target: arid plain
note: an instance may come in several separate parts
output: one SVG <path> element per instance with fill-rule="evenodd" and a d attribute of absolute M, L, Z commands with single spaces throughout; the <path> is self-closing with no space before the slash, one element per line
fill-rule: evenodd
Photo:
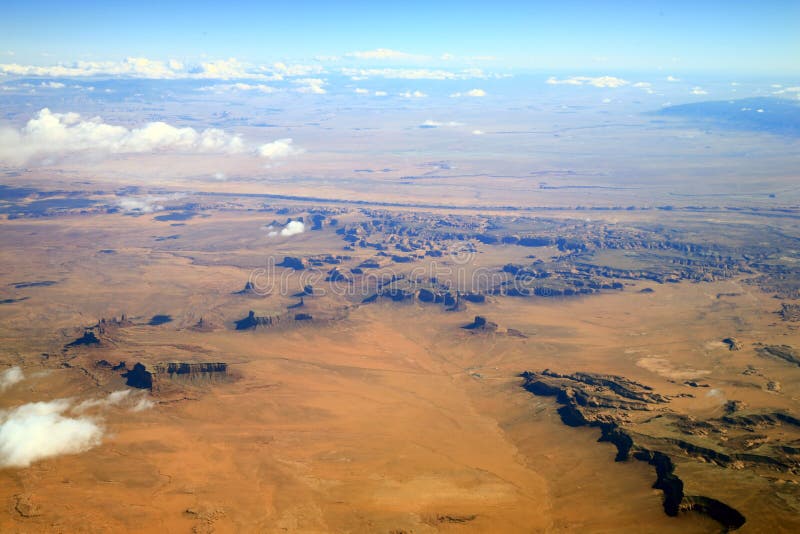
<path fill-rule="evenodd" d="M 529 531 L 658 532 L 793 531 L 800 528 L 798 474 L 800 378 L 796 272 L 798 229 L 796 210 L 688 207 L 585 209 L 508 208 L 515 194 L 472 208 L 469 195 L 448 209 L 428 197 L 401 198 L 392 206 L 312 199 L 221 194 L 123 192 L 97 185 L 85 190 L 76 184 L 49 194 L 44 187 L 8 201 L 21 213 L 42 197 L 56 200 L 43 216 L 16 216 L 2 221 L 0 335 L 3 365 L 20 367 L 25 378 L 4 389 L 2 407 L 67 398 L 72 406 L 63 416 L 95 422 L 103 438 L 80 452 L 37 460 L 26 467 L 0 470 L 0 531 L 339 532 Z M 124 195 L 159 205 L 153 212 L 126 213 L 113 208 Z M 670 514 L 668 500 L 680 481 L 679 507 Z M 123 402 L 111 401 L 113 392 L 131 389 Z M 304 233 L 280 233 L 302 220 Z M 169 371 L 166 363 L 185 364 L 189 372 Z M 671 471 L 664 476 L 659 454 L 669 458 Z M 80 208 L 58 201 L 91 200 Z M 626 438 L 597 442 L 602 433 Z"/>

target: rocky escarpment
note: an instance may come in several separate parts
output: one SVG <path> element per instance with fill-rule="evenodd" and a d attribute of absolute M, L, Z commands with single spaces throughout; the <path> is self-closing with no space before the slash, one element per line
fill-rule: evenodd
<path fill-rule="evenodd" d="M 631 414 L 657 412 L 655 419 L 664 418 L 664 423 L 671 423 L 670 412 L 663 409 L 670 399 L 653 391 L 650 387 L 618 376 L 587 373 L 577 373 L 564 375 L 545 370 L 541 372 L 526 372 L 521 375 L 524 379 L 523 387 L 534 394 L 542 396 L 555 396 L 559 405 L 558 412 L 563 422 L 570 426 L 587 426 L 599 428 L 601 432 L 600 440 L 614 444 L 617 449 L 616 461 L 625 461 L 632 458 L 649 463 L 657 471 L 654 487 L 663 491 L 663 507 L 666 514 L 673 516 L 683 511 L 696 511 L 705 514 L 719 522 L 727 530 L 736 530 L 745 523 L 745 517 L 734 508 L 714 498 L 701 495 L 687 495 L 684 490 L 684 483 L 675 473 L 674 455 L 712 462 L 719 452 L 692 444 L 687 440 L 659 438 L 631 430 Z M 731 463 L 734 457 L 724 454 Z"/>
<path fill-rule="evenodd" d="M 228 363 L 218 362 L 206 362 L 198 363 L 176 362 L 170 362 L 166 363 L 161 363 L 154 366 L 155 374 L 159 377 L 164 377 L 174 381 L 197 384 L 224 381 L 229 378 L 228 367 Z"/>
<path fill-rule="evenodd" d="M 165 362 L 152 365 L 146 365 L 140 362 L 135 363 L 132 368 L 128 369 L 124 361 L 112 367 L 107 361 L 101 360 L 95 364 L 99 367 L 109 367 L 114 370 L 122 370 L 121 376 L 126 379 L 126 385 L 141 389 L 158 390 L 165 380 L 182 384 L 198 385 L 228 381 L 231 377 L 228 368 L 228 364 L 223 362 Z"/>
<path fill-rule="evenodd" d="M 756 348 L 756 351 L 763 356 L 777 358 L 782 360 L 788 363 L 800 366 L 800 356 L 791 346 L 783 345 L 767 345 Z"/>
<path fill-rule="evenodd" d="M 263 326 L 267 327 L 277 325 L 280 319 L 280 316 L 257 316 L 253 310 L 250 310 L 248 314 L 245 318 L 235 321 L 235 326 L 236 330 L 244 330 L 253 329 L 259 326 Z"/>

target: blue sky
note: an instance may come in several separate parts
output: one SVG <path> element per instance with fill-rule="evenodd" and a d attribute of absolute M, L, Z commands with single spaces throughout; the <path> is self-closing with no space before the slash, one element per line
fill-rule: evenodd
<path fill-rule="evenodd" d="M 655 70 L 793 74 L 800 73 L 800 7 L 799 1 L 652 2 L 644 1 L 452 2 L 448 1 L 406 2 L 267 1 L 255 2 L 150 2 L 7 1 L 0 8 L 0 62 L 41 65 L 82 60 L 118 60 L 129 56 L 194 61 L 204 58 L 233 58 L 253 62 L 284 60 L 306 61 L 319 56 L 337 56 L 346 61 L 358 61 L 347 53 L 384 47 L 418 56 L 391 60 L 398 63 L 441 64 L 441 54 L 452 54 L 451 63 L 491 63 L 498 67 L 518 69 L 580 69 L 598 71 Z M 493 56 L 495 60 L 471 59 L 476 56 Z"/>

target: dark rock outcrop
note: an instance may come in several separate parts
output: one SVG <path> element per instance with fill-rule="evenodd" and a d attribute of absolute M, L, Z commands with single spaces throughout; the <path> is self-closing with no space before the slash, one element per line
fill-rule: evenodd
<path fill-rule="evenodd" d="M 304 259 L 290 256 L 286 256 L 282 262 L 278 266 L 289 268 L 296 270 L 304 270 L 307 265 L 307 261 Z"/>
<path fill-rule="evenodd" d="M 142 389 L 152 389 L 153 385 L 153 373 L 144 364 L 137 362 L 132 369 L 122 374 L 123 377 L 126 378 L 126 384 L 129 386 Z"/>
<path fill-rule="evenodd" d="M 730 351 L 737 351 L 742 349 L 742 344 L 735 338 L 731 337 L 727 337 L 722 340 L 728 347 Z"/>
<path fill-rule="evenodd" d="M 101 341 L 97 336 L 93 330 L 88 329 L 84 331 L 82 336 L 67 344 L 66 347 L 71 348 L 71 347 L 86 346 L 95 346 L 99 345 Z"/>
<path fill-rule="evenodd" d="M 493 332 L 497 331 L 498 326 L 496 323 L 489 321 L 483 316 L 475 316 L 473 322 L 462 327 L 463 328 L 469 330 L 484 332 Z"/>
<path fill-rule="evenodd" d="M 256 316 L 254 311 L 250 310 L 247 317 L 239 320 L 235 321 L 236 330 L 243 330 L 252 329 L 261 326 L 273 326 L 279 322 L 279 316 Z"/>
<path fill-rule="evenodd" d="M 159 326 L 173 321 L 172 316 L 163 314 L 158 314 L 153 316 L 148 323 L 149 326 Z"/>

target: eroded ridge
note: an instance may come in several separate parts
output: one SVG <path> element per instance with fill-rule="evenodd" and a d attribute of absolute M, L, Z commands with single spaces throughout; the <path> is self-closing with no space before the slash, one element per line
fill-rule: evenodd
<path fill-rule="evenodd" d="M 569 426 L 588 426 L 600 428 L 600 441 L 612 442 L 617 448 L 616 461 L 626 461 L 632 458 L 647 462 L 655 468 L 657 478 L 653 487 L 662 490 L 664 512 L 672 517 L 689 510 L 702 513 L 716 520 L 727 530 L 736 530 L 746 523 L 745 516 L 734 507 L 712 496 L 718 488 L 711 486 L 699 487 L 697 480 L 690 480 L 693 489 L 701 489 L 703 494 L 690 494 L 685 488 L 687 481 L 678 474 L 681 465 L 700 462 L 722 469 L 745 470 L 769 479 L 778 472 L 790 477 L 800 475 L 800 420 L 782 411 L 751 413 L 740 412 L 737 404 L 726 406 L 730 413 L 722 417 L 703 420 L 674 413 L 669 407 L 671 397 L 655 393 L 651 387 L 618 376 L 587 373 L 559 374 L 546 369 L 540 372 L 525 372 L 523 387 L 536 395 L 556 397 L 560 419 Z"/>

